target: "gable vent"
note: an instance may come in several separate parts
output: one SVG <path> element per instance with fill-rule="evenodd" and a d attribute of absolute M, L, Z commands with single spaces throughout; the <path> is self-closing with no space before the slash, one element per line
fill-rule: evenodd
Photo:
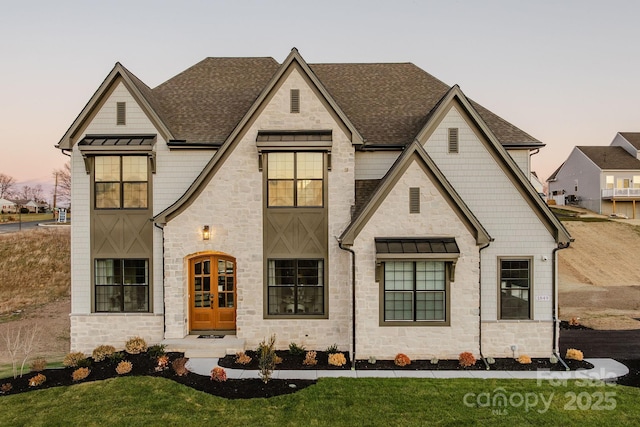
<path fill-rule="evenodd" d="M 299 89 L 291 89 L 290 94 L 290 112 L 293 113 L 299 113 L 300 111 L 300 93 Z"/>
<path fill-rule="evenodd" d="M 415 214 L 420 213 L 420 188 L 415 187 L 411 187 L 409 192 L 410 204 L 409 208 L 410 210 L 410 214 Z"/>
<path fill-rule="evenodd" d="M 459 145 L 458 128 L 449 128 L 448 131 L 448 152 L 451 153 L 458 153 L 459 151 Z"/>
<path fill-rule="evenodd" d="M 126 125 L 126 103 L 124 102 L 117 102 L 117 107 L 116 114 L 117 112 L 116 124 L 119 125 Z"/>

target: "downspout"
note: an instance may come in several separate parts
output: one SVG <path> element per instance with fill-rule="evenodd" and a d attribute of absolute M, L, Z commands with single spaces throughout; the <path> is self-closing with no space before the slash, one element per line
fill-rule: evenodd
<path fill-rule="evenodd" d="M 557 285 L 556 280 L 557 274 L 556 270 L 557 262 L 556 260 L 558 251 L 570 247 L 570 242 L 565 243 L 559 243 L 557 247 L 553 249 L 552 254 L 552 305 L 553 327 L 553 334 L 552 353 L 561 363 L 568 372 L 570 369 L 558 353 L 558 349 L 556 345 L 557 339 L 558 318 L 557 315 L 557 301 L 556 297 L 557 291 Z"/>
<path fill-rule="evenodd" d="M 352 351 L 351 360 L 352 364 L 351 369 L 355 371 L 356 355 L 356 288 L 355 284 L 356 272 L 356 265 L 355 263 L 356 259 L 356 255 L 354 251 L 350 248 L 344 247 L 341 240 L 337 238 L 339 245 L 340 249 L 350 252 L 352 255 L 352 276 L 351 280 L 352 284 Z"/>
<path fill-rule="evenodd" d="M 163 317 L 163 330 L 166 335 L 166 302 L 164 293 L 165 287 L 164 279 L 165 277 L 165 259 L 164 254 L 165 256 L 164 227 L 159 225 L 154 222 L 155 227 L 161 230 L 162 234 L 162 279 L 163 287 L 162 285 Z"/>
<path fill-rule="evenodd" d="M 481 264 L 482 266 L 481 257 L 481 252 L 488 247 L 493 239 L 490 240 L 490 241 L 479 249 L 479 305 L 478 309 L 479 311 L 479 351 L 481 360 L 483 361 L 486 367 L 486 370 L 490 370 L 490 366 L 489 364 L 483 355 L 482 350 L 482 308 L 481 310 L 482 302 L 482 285 Z"/>

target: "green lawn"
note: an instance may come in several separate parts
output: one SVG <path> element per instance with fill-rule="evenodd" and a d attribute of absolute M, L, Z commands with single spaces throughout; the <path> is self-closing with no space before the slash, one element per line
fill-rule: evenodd
<path fill-rule="evenodd" d="M 440 380 L 416 379 L 322 379 L 315 385 L 294 394 L 267 399 L 227 400 L 199 392 L 166 379 L 147 377 L 124 377 L 110 380 L 42 390 L 0 398 L 0 425 L 23 426 L 47 425 L 198 426 L 212 425 L 221 426 L 357 426 L 482 425 L 499 426 L 548 425 L 613 426 L 636 425 L 640 419 L 640 389 L 618 386 L 597 385 L 571 382 L 566 386 L 546 383 L 540 384 L 533 380 L 478 380 L 460 379 Z M 508 406 L 484 405 L 502 393 L 511 402 Z M 543 400 L 550 403 L 546 411 Z"/>

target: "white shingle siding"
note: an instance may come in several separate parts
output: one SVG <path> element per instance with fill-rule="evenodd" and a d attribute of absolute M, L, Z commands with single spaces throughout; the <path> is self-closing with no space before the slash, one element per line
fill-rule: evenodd
<path fill-rule="evenodd" d="M 530 154 L 529 149 L 508 149 L 507 152 L 513 159 L 526 176 L 529 177 L 531 171 L 530 164 Z"/>
<path fill-rule="evenodd" d="M 411 358 L 429 359 L 433 357 L 444 358 L 457 358 L 460 353 L 467 350 L 479 356 L 479 342 L 478 338 L 479 324 L 478 302 L 479 296 L 479 254 L 475 239 L 438 190 L 428 178 L 420 166 L 413 162 L 358 235 L 353 246 L 358 261 L 356 274 L 357 294 L 356 306 L 357 316 L 357 332 L 356 357 L 365 360 L 371 355 L 381 359 L 393 359 L 397 353 L 405 353 Z M 374 238 L 379 237 L 427 237 L 432 236 L 454 236 L 461 252 L 455 268 L 455 282 L 450 283 L 450 326 L 379 326 L 381 314 L 379 308 L 381 283 L 375 282 L 376 255 Z M 409 191 L 410 187 L 419 187 L 421 195 L 421 214 L 409 214 Z"/>
<path fill-rule="evenodd" d="M 551 262 L 553 251 L 557 246 L 554 238 L 514 184 L 500 167 L 456 108 L 452 108 L 425 144 L 426 150 L 494 240 L 481 254 L 482 298 L 482 319 L 489 322 L 498 320 L 498 288 L 499 284 L 498 257 L 509 256 L 533 257 L 533 264 L 533 320 L 524 323 L 536 326 L 535 321 L 545 321 L 548 332 L 540 341 L 539 345 L 531 345 L 538 353 L 531 352 L 531 356 L 547 356 L 552 347 L 552 300 L 551 296 L 553 271 Z M 446 131 L 450 127 L 458 127 L 460 131 L 460 152 L 456 155 L 448 155 Z M 491 329 L 508 335 L 515 332 L 523 322 L 500 321 Z M 500 356 L 500 348 L 490 346 L 490 334 L 483 331 L 483 339 L 488 344 L 482 349 L 486 356 Z M 544 256 L 548 261 L 541 261 Z"/>
<path fill-rule="evenodd" d="M 237 261 L 237 336 L 246 340 L 246 348 L 254 348 L 263 339 L 276 332 L 278 348 L 286 348 L 292 340 L 309 348 L 325 348 L 334 343 L 345 349 L 349 346 L 350 316 L 350 271 L 349 254 L 339 249 L 336 238 L 350 221 L 350 207 L 354 201 L 354 150 L 350 142 L 312 90 L 295 70 L 281 86 L 244 135 L 232 153 L 195 201 L 165 226 L 165 240 L 166 338 L 180 338 L 188 333 L 188 284 L 186 256 L 204 251 L 220 251 L 235 257 Z M 255 142 L 258 130 L 288 130 L 293 129 L 333 129 L 332 170 L 328 172 L 329 240 L 328 276 L 325 284 L 329 294 L 329 319 L 264 319 L 263 306 L 264 285 L 263 270 L 263 216 L 262 197 L 263 175 L 258 169 L 258 153 Z M 293 88 L 300 89 L 300 113 L 290 114 L 290 92 Z M 204 224 L 210 225 L 212 235 L 209 241 L 202 241 L 200 231 Z"/>
<path fill-rule="evenodd" d="M 387 172 L 396 160 L 401 152 L 399 151 L 357 151 L 355 157 L 355 169 L 356 167 L 355 179 L 360 180 L 381 179 Z"/>

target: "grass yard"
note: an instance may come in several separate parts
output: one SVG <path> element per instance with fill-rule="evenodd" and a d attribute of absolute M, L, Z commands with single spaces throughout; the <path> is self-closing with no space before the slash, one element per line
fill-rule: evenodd
<path fill-rule="evenodd" d="M 0 425 L 23 426 L 53 425 L 114 426 L 145 426 L 149 425 L 180 426 L 224 425 L 229 426 L 321 426 L 325 425 L 342 426 L 371 425 L 392 426 L 445 425 L 488 425 L 495 426 L 550 425 L 611 426 L 636 425 L 640 416 L 640 389 L 621 386 L 599 385 L 571 382 L 567 386 L 545 383 L 538 385 L 536 381 L 447 379 L 322 379 L 315 385 L 293 394 L 267 399 L 227 400 L 206 394 L 163 378 L 139 377 L 126 377 L 0 397 Z M 497 406 L 499 396 L 506 396 L 508 406 Z"/>
<path fill-rule="evenodd" d="M 0 323 L 7 318 L 7 313 L 32 305 L 42 305 L 69 295 L 70 271 L 70 234 L 68 230 L 37 229 L 32 231 L 12 233 L 0 236 Z"/>

